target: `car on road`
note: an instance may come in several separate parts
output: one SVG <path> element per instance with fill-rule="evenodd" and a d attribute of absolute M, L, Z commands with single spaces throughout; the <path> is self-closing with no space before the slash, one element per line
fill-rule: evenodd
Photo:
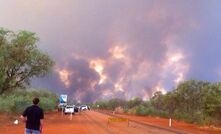
<path fill-rule="evenodd" d="M 77 112 L 75 113 L 80 112 L 80 107 L 79 106 L 75 106 L 74 108 L 74 112 Z"/>
<path fill-rule="evenodd" d="M 86 105 L 81 105 L 80 108 L 81 111 L 90 110 L 90 108 Z"/>
<path fill-rule="evenodd" d="M 73 105 L 67 105 L 64 109 L 64 114 L 74 114 L 75 110 L 75 106 Z"/>

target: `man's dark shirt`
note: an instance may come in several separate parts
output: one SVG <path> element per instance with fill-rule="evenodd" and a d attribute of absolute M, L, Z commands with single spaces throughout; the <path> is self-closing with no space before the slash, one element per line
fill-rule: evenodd
<path fill-rule="evenodd" d="M 33 105 L 27 108 L 26 109 L 23 114 L 24 117 L 27 117 L 26 126 L 26 128 L 35 130 L 39 130 L 40 128 L 40 120 L 43 119 L 44 119 L 44 114 L 42 109 L 36 105 Z"/>

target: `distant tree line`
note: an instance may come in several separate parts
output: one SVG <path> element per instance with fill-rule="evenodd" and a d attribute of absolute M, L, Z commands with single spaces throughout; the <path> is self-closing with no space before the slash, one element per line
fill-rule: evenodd
<path fill-rule="evenodd" d="M 128 101 L 117 98 L 106 101 L 98 101 L 92 105 L 95 108 L 103 109 L 114 110 L 120 106 L 123 110 L 123 111 L 128 113 L 142 115 L 147 115 L 165 117 L 169 117 L 174 118 L 179 120 L 183 120 L 187 122 L 201 124 L 221 124 L 221 83 L 212 83 L 203 81 L 191 80 L 190 81 L 186 81 L 178 85 L 177 88 L 172 91 L 165 93 L 167 94 L 162 94 L 162 92 L 155 92 L 153 96 L 148 101 L 144 101 L 140 98 L 136 98 Z"/>

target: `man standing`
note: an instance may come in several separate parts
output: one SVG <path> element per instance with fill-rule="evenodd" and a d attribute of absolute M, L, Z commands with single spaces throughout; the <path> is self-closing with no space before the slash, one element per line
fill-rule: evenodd
<path fill-rule="evenodd" d="M 42 133 L 43 125 L 44 114 L 42 109 L 38 106 L 39 100 L 40 102 L 39 98 L 34 98 L 33 101 L 33 105 L 27 108 L 26 109 L 21 116 L 21 117 L 26 123 L 26 125 L 25 134 L 40 134 Z"/>

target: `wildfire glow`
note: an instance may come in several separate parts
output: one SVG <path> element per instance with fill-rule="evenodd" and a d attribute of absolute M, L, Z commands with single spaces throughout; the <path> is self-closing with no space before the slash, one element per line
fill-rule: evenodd
<path fill-rule="evenodd" d="M 70 72 L 66 69 L 61 69 L 63 70 L 57 69 L 55 70 L 58 72 L 60 80 L 63 82 L 66 87 L 69 87 L 70 86 L 70 82 L 69 78 L 71 74 L 71 72 Z"/>
<path fill-rule="evenodd" d="M 155 88 L 155 91 L 160 91 L 164 94 L 166 94 L 166 90 L 160 85 L 162 84 L 158 84 Z"/>
<path fill-rule="evenodd" d="M 105 81 L 107 77 L 104 75 L 99 75 L 101 76 L 99 82 L 99 84 L 105 83 L 103 82 Z"/>
<path fill-rule="evenodd" d="M 177 53 L 175 54 L 174 54 L 170 56 L 169 57 L 169 61 L 175 63 L 173 62 L 178 62 L 185 57 L 181 54 L 183 53 Z"/>
<path fill-rule="evenodd" d="M 177 77 L 177 79 L 175 79 L 175 83 L 177 84 L 184 80 L 184 76 L 183 73 L 179 73 Z"/>
<path fill-rule="evenodd" d="M 115 91 L 124 91 L 123 86 L 119 83 L 117 83 L 113 86 L 115 87 Z"/>
<path fill-rule="evenodd" d="M 105 76 L 103 72 L 104 70 L 104 61 L 100 59 L 95 59 L 97 60 L 91 60 L 90 63 L 90 68 L 94 69 L 99 75 L 100 77 L 99 84 L 105 83 L 103 82 L 105 81 L 107 77 Z"/>
<path fill-rule="evenodd" d="M 168 56 L 168 60 L 166 64 L 165 65 L 165 70 L 167 71 L 171 71 L 172 73 L 176 78 L 174 79 L 174 83 L 177 85 L 178 84 L 185 79 L 185 75 L 189 68 L 189 65 L 183 60 L 185 59 L 184 55 L 180 52 L 178 53 L 169 53 Z"/>
<path fill-rule="evenodd" d="M 110 49 L 109 51 L 115 59 L 121 59 L 125 58 L 125 53 L 124 55 L 125 47 L 115 46 L 115 47 Z"/>
<path fill-rule="evenodd" d="M 112 96 L 113 94 L 114 93 L 109 90 L 104 90 L 103 92 L 102 90 L 102 95 L 107 97 L 108 96 Z"/>

